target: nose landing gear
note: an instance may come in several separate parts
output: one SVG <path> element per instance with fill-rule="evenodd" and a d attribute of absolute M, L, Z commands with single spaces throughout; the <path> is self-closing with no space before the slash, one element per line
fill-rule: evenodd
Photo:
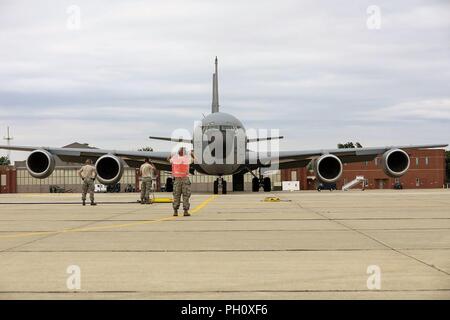
<path fill-rule="evenodd" d="M 216 179 L 213 184 L 213 192 L 214 194 L 218 194 L 219 192 L 219 187 L 222 191 L 222 194 L 227 194 L 227 181 L 224 180 L 223 177 L 220 177 Z"/>

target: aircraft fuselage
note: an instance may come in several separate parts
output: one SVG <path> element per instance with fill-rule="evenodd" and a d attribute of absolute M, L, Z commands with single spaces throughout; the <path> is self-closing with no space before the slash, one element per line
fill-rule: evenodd
<path fill-rule="evenodd" d="M 220 112 L 216 112 L 210 114 L 203 119 L 200 126 L 195 129 L 194 134 L 194 154 L 198 162 L 194 166 L 196 170 L 204 174 L 220 176 L 233 174 L 245 169 L 245 153 L 247 149 L 247 141 L 244 127 L 241 121 L 229 114 Z"/>

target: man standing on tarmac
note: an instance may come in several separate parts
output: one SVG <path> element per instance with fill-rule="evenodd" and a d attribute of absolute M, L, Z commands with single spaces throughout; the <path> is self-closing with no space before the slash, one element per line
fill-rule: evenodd
<path fill-rule="evenodd" d="M 190 204 L 189 199 L 191 195 L 191 183 L 189 179 L 189 168 L 191 163 L 194 158 L 193 154 L 188 155 L 185 148 L 181 147 L 178 151 L 178 153 L 170 157 L 169 160 L 172 165 L 172 174 L 174 178 L 173 193 L 173 202 L 174 216 L 178 216 L 178 210 L 180 206 L 181 194 L 183 197 L 183 202 L 184 216 L 190 216 L 189 211 Z"/>
<path fill-rule="evenodd" d="M 149 202 L 149 194 L 152 188 L 152 181 L 155 177 L 155 168 L 150 162 L 149 158 L 145 158 L 144 164 L 141 165 L 140 170 L 141 175 L 142 179 L 141 188 L 141 204 L 148 204 Z"/>
<path fill-rule="evenodd" d="M 92 165 L 92 161 L 93 160 L 90 159 L 86 160 L 85 164 L 78 172 L 79 177 L 81 178 L 83 182 L 82 189 L 82 203 L 84 207 L 85 205 L 87 192 L 89 191 L 90 196 L 91 206 L 93 206 L 97 205 L 94 201 L 94 189 L 95 187 L 94 182 L 97 176 L 96 168 Z"/>

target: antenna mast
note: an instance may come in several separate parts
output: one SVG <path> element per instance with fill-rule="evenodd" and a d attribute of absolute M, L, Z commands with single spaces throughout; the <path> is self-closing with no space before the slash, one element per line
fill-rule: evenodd
<path fill-rule="evenodd" d="M 216 56 L 215 61 L 215 72 L 213 75 L 213 88 L 212 107 L 212 113 L 220 112 L 219 111 L 219 105 L 218 86 L 218 60 Z"/>
<path fill-rule="evenodd" d="M 8 148 L 10 145 L 11 140 L 13 140 L 13 137 L 10 136 L 10 128 L 8 125 L 7 130 L 7 136 L 6 136 L 2 139 L 6 140 Z M 7 156 L 8 156 L 9 161 L 11 161 L 11 150 L 8 150 Z"/>

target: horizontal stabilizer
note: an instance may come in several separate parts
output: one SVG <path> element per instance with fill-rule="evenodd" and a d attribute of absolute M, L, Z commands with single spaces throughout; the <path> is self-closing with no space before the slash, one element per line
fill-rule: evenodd
<path fill-rule="evenodd" d="M 161 137 L 149 136 L 149 139 L 159 140 L 175 142 L 190 143 L 191 143 L 192 145 L 193 141 L 192 139 L 183 139 L 182 137 L 178 138 L 165 137 Z"/>
<path fill-rule="evenodd" d="M 273 137 L 257 138 L 247 139 L 247 141 L 248 143 L 261 141 L 274 140 L 278 139 L 282 139 L 285 137 L 283 136 L 276 136 L 278 137 Z"/>

